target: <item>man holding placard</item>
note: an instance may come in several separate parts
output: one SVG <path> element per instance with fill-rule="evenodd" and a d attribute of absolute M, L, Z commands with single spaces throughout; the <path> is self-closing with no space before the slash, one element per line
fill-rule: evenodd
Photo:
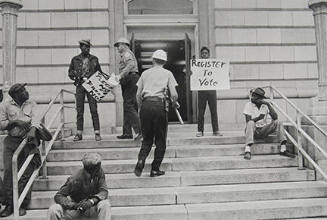
<path fill-rule="evenodd" d="M 68 72 L 69 78 L 74 81 L 74 85 L 76 86 L 76 98 L 77 120 L 77 132 L 74 138 L 74 141 L 82 140 L 82 136 L 84 120 L 84 104 L 85 96 L 87 96 L 88 101 L 92 118 L 96 142 L 101 140 L 100 131 L 100 127 L 99 118 L 97 110 L 97 101 L 92 95 L 88 93 L 82 85 L 90 77 L 97 72 L 103 73 L 102 71 L 97 57 L 90 54 L 90 47 L 91 45 L 90 40 L 83 40 L 79 41 L 81 52 L 80 54 L 72 58 Z"/>
<path fill-rule="evenodd" d="M 210 50 L 206 47 L 202 47 L 200 51 L 201 59 L 194 60 L 196 59 L 191 60 L 191 68 L 192 72 L 191 81 L 191 90 L 198 90 L 198 130 L 195 137 L 200 137 L 204 135 L 204 117 L 207 101 L 211 114 L 211 120 L 213 135 L 216 136 L 221 136 L 221 133 L 219 132 L 217 110 L 217 97 L 216 90 L 223 85 L 227 83 L 229 87 L 229 82 L 224 82 L 218 74 L 223 70 L 228 70 L 228 63 L 223 62 L 218 60 L 208 59 L 210 56 Z"/>

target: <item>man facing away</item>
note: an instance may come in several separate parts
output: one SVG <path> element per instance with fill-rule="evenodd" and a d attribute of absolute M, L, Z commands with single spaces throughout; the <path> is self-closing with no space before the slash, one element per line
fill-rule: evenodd
<path fill-rule="evenodd" d="M 90 111 L 93 123 L 95 138 L 96 142 L 101 140 L 100 131 L 100 126 L 98 113 L 97 108 L 97 102 L 85 89 L 82 85 L 85 81 L 98 71 L 102 73 L 102 71 L 97 57 L 90 54 L 90 47 L 91 45 L 90 40 L 82 40 L 79 41 L 81 53 L 78 55 L 72 58 L 69 68 L 68 73 L 69 78 L 74 81 L 74 85 L 76 86 L 76 95 L 77 123 L 77 132 L 74 138 L 74 141 L 82 140 L 82 136 L 84 124 L 84 105 L 85 95 L 87 98 L 89 103 Z"/>
<path fill-rule="evenodd" d="M 16 150 L 27 135 L 28 132 L 32 126 L 39 127 L 40 121 L 37 117 L 37 106 L 36 102 L 30 99 L 28 91 L 24 88 L 26 84 L 17 83 L 10 87 L 8 94 L 13 99 L 2 102 L 0 109 L 0 129 L 9 131 L 3 142 L 4 149 L 3 150 L 4 174 L 3 186 L 2 195 L 4 197 L 2 202 L 7 207 L 0 213 L 0 217 L 7 217 L 13 213 L 13 187 L 12 164 L 12 158 Z M 27 167 L 18 184 L 19 193 L 21 193 L 25 187 L 35 167 L 33 163 L 30 163 Z M 29 203 L 31 198 L 31 191 L 29 190 L 19 210 L 19 215 L 26 215 L 26 210 L 25 210 Z M 18 157 L 18 170 L 23 165 L 29 154 L 27 146 L 25 147 Z"/>
<path fill-rule="evenodd" d="M 245 150 L 244 159 L 251 160 L 251 147 L 254 142 L 254 138 L 264 138 L 268 136 L 268 135 L 277 131 L 280 143 L 280 154 L 286 156 L 291 157 L 295 156 L 287 151 L 286 146 L 286 139 L 284 130 L 282 122 L 278 121 L 278 116 L 274 109 L 269 102 L 262 100 L 266 98 L 265 96 L 265 92 L 262 88 L 257 88 L 250 91 L 250 102 L 246 103 L 243 112 L 245 116 L 246 122 L 246 127 L 245 131 L 246 143 Z M 272 120 L 269 124 L 267 119 L 269 114 Z"/>
<path fill-rule="evenodd" d="M 125 38 L 120 38 L 114 45 L 117 49 L 120 56 L 119 70 L 120 74 L 116 76 L 120 81 L 122 91 L 123 101 L 123 134 L 116 138 L 123 139 L 133 139 L 132 131 L 132 127 L 136 135 L 135 140 L 139 140 L 142 138 L 140 125 L 140 121 L 138 113 L 138 107 L 136 97 L 137 88 L 136 84 L 139 78 L 138 72 L 137 61 L 133 53 L 129 48 L 129 41 Z"/>
<path fill-rule="evenodd" d="M 138 160 L 134 172 L 136 176 L 140 176 L 142 173 L 147 156 L 148 156 L 154 142 L 156 146 L 150 174 L 151 177 L 159 176 L 165 174 L 165 172 L 159 169 L 165 154 L 168 122 L 168 118 L 167 114 L 168 110 L 168 106 L 166 98 L 169 91 L 170 93 L 173 107 L 178 107 L 177 99 L 178 97 L 176 89 L 177 83 L 172 73 L 162 67 L 167 62 L 167 54 L 162 50 L 157 50 L 152 54 L 153 67 L 143 72 L 137 84 L 138 89 L 137 92 L 137 100 L 140 107 L 141 105 L 140 114 L 143 138 L 142 145 L 138 155 Z"/>
<path fill-rule="evenodd" d="M 108 188 L 106 184 L 105 174 L 101 166 L 101 159 L 99 154 L 95 153 L 87 153 L 82 157 L 83 168 L 79 170 L 69 177 L 66 182 L 55 195 L 54 199 L 56 203 L 49 208 L 47 220 L 79 219 L 83 217 L 91 218 L 96 217 L 100 220 L 111 220 L 111 215 L 110 204 L 108 198 Z"/>
<path fill-rule="evenodd" d="M 216 90 L 204 90 L 202 91 L 198 91 L 198 132 L 196 133 L 196 137 L 200 137 L 204 135 L 204 117 L 207 101 L 209 106 L 209 107 L 211 115 L 211 120 L 213 135 L 216 136 L 221 136 L 221 134 L 219 131 L 218 123 L 217 106 L 217 95 Z M 206 47 L 202 47 L 200 51 L 201 57 L 203 59 L 208 59 L 210 56 L 210 50 Z"/>

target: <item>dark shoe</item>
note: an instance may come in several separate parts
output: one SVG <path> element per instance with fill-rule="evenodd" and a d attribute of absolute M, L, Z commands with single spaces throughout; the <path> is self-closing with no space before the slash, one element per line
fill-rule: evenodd
<path fill-rule="evenodd" d="M 143 138 L 142 134 L 137 134 L 137 135 L 134 139 L 134 141 L 141 141 Z"/>
<path fill-rule="evenodd" d="M 19 208 L 19 216 L 23 216 L 26 215 L 26 210 L 23 208 Z"/>
<path fill-rule="evenodd" d="M 291 158 L 295 158 L 296 156 L 288 151 L 287 150 L 283 152 L 280 152 L 280 155 L 283 156 L 290 157 Z"/>
<path fill-rule="evenodd" d="M 101 141 L 101 137 L 100 134 L 95 134 L 95 140 L 97 141 Z"/>
<path fill-rule="evenodd" d="M 11 215 L 12 213 L 13 215 L 13 206 L 6 206 L 6 208 L 0 213 L 0 217 L 7 217 Z"/>
<path fill-rule="evenodd" d="M 213 134 L 213 136 L 224 136 L 218 131 L 214 131 Z"/>
<path fill-rule="evenodd" d="M 244 159 L 249 160 L 251 159 L 251 153 L 249 152 L 245 152 L 244 157 Z"/>
<path fill-rule="evenodd" d="M 157 170 L 151 170 L 150 175 L 150 177 L 154 177 L 158 176 L 165 175 L 165 171 Z"/>
<path fill-rule="evenodd" d="M 138 177 L 141 176 L 144 166 L 145 161 L 141 160 L 138 160 L 137 164 L 136 165 L 134 170 L 134 174 Z"/>
<path fill-rule="evenodd" d="M 199 131 L 196 133 L 196 137 L 200 137 L 204 136 L 203 132 Z"/>
<path fill-rule="evenodd" d="M 82 135 L 80 134 L 76 134 L 73 140 L 74 141 L 78 141 L 82 140 Z"/>
<path fill-rule="evenodd" d="M 116 137 L 119 139 L 133 139 L 133 136 L 132 135 L 128 135 L 124 134 Z"/>

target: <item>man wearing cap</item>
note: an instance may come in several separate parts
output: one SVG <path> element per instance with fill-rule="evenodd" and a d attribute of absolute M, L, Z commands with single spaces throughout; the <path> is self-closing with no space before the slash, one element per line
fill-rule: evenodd
<path fill-rule="evenodd" d="M 66 182 L 55 195 L 54 199 L 56 203 L 49 208 L 47 220 L 75 219 L 79 219 L 83 217 L 91 218 L 96 217 L 100 220 L 111 220 L 111 215 L 110 204 L 108 198 L 108 188 L 106 182 L 104 171 L 101 167 L 101 158 L 99 154 L 95 153 L 87 153 L 82 157 L 83 168 L 79 170 L 69 177 Z"/>
<path fill-rule="evenodd" d="M 152 177 L 163 175 L 166 173 L 159 169 L 165 154 L 168 120 L 168 106 L 166 98 L 169 92 L 173 108 L 178 108 L 179 106 L 177 102 L 178 97 L 177 92 L 175 87 L 178 85 L 172 73 L 162 67 L 167 62 L 167 54 L 162 50 L 157 50 L 152 54 L 153 63 L 153 67 L 143 72 L 137 83 L 137 95 L 136 95 L 139 106 L 141 106 L 140 112 L 140 116 L 142 128 L 143 139 L 141 148 L 138 156 L 138 160 L 134 172 L 136 176 L 140 176 L 143 170 L 146 158 L 151 150 L 153 143 L 155 143 L 156 147 L 152 164 L 150 175 Z"/>
<path fill-rule="evenodd" d="M 204 90 L 202 91 L 198 91 L 198 132 L 196 133 L 196 137 L 200 137 L 204 135 L 204 117 L 207 101 L 209 106 L 209 107 L 211 115 L 211 120 L 213 135 L 216 136 L 221 136 L 221 134 L 219 131 L 218 123 L 217 106 L 217 95 L 216 90 Z M 201 57 L 203 59 L 208 59 L 210 56 L 210 50 L 206 47 L 202 47 L 200 51 Z"/>
<path fill-rule="evenodd" d="M 278 116 L 274 109 L 269 102 L 262 100 L 266 98 L 265 97 L 265 91 L 261 88 L 257 88 L 250 91 L 250 102 L 246 103 L 243 112 L 245 116 L 246 122 L 245 136 L 246 140 L 244 159 L 251 160 L 251 147 L 254 142 L 254 138 L 264 138 L 268 136 L 268 135 L 277 131 L 280 143 L 280 154 L 284 156 L 295 157 L 287 151 L 286 146 L 286 139 L 284 130 L 283 126 L 281 122 L 277 120 Z M 268 123 L 268 115 L 270 115 L 272 121 Z"/>
<path fill-rule="evenodd" d="M 125 38 L 120 38 L 114 45 L 117 49 L 120 56 L 119 70 L 120 74 L 116 77 L 120 80 L 122 90 L 123 102 L 123 134 L 116 138 L 123 139 L 133 139 L 132 131 L 132 127 L 136 135 L 135 140 L 139 140 L 142 138 L 140 124 L 140 120 L 138 114 L 138 107 L 136 99 L 136 94 L 137 88 L 136 83 L 139 78 L 138 72 L 137 61 L 133 53 L 129 48 L 129 41 Z"/>
<path fill-rule="evenodd" d="M 7 217 L 13 213 L 13 199 L 12 166 L 12 158 L 14 153 L 22 141 L 27 136 L 29 131 L 32 126 L 37 127 L 40 125 L 36 110 L 37 106 L 35 102 L 29 98 L 29 94 L 25 88 L 25 84 L 16 83 L 9 90 L 9 95 L 12 99 L 3 102 L 0 107 L 0 130 L 7 130 L 9 135 L 5 137 L 3 144 L 4 144 L 3 158 L 4 162 L 4 179 L 3 181 L 5 193 L 4 203 L 7 207 L 0 213 L 0 217 Z M 30 163 L 20 180 L 18 186 L 20 194 L 21 193 L 29 179 L 35 168 L 32 162 Z M 29 191 L 23 202 L 19 211 L 19 215 L 25 215 L 26 213 L 25 209 L 29 203 L 31 198 L 31 194 Z M 28 156 L 28 152 L 23 150 L 18 157 L 18 169 L 22 166 Z"/>
<path fill-rule="evenodd" d="M 69 68 L 68 73 L 69 78 L 74 81 L 74 85 L 76 86 L 76 98 L 77 120 L 77 132 L 74 138 L 74 141 L 82 140 L 82 136 L 84 124 L 84 101 L 86 95 L 88 100 L 92 119 L 96 142 L 101 140 L 100 131 L 100 126 L 98 113 L 97 108 L 97 101 L 86 91 L 82 85 L 85 81 L 98 71 L 104 74 L 101 69 L 98 59 L 96 56 L 90 54 L 90 47 L 91 45 L 90 40 L 83 40 L 79 41 L 81 52 L 80 54 L 72 58 Z"/>

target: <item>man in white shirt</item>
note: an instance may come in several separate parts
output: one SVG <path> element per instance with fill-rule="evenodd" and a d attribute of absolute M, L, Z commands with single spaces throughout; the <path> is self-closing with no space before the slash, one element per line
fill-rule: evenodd
<path fill-rule="evenodd" d="M 268 136 L 268 135 L 277 131 L 280 142 L 280 154 L 284 156 L 294 157 L 294 155 L 290 153 L 286 150 L 286 139 L 284 129 L 282 123 L 277 120 L 278 116 L 277 114 L 269 102 L 262 100 L 266 98 L 265 96 L 265 91 L 261 88 L 257 88 L 250 91 L 250 99 L 251 101 L 246 104 L 243 111 L 246 121 L 246 127 L 245 131 L 246 143 L 245 150 L 244 159 L 251 160 L 251 147 L 254 142 L 254 138 L 264 138 Z M 272 120 L 269 123 L 268 116 L 269 114 Z"/>

